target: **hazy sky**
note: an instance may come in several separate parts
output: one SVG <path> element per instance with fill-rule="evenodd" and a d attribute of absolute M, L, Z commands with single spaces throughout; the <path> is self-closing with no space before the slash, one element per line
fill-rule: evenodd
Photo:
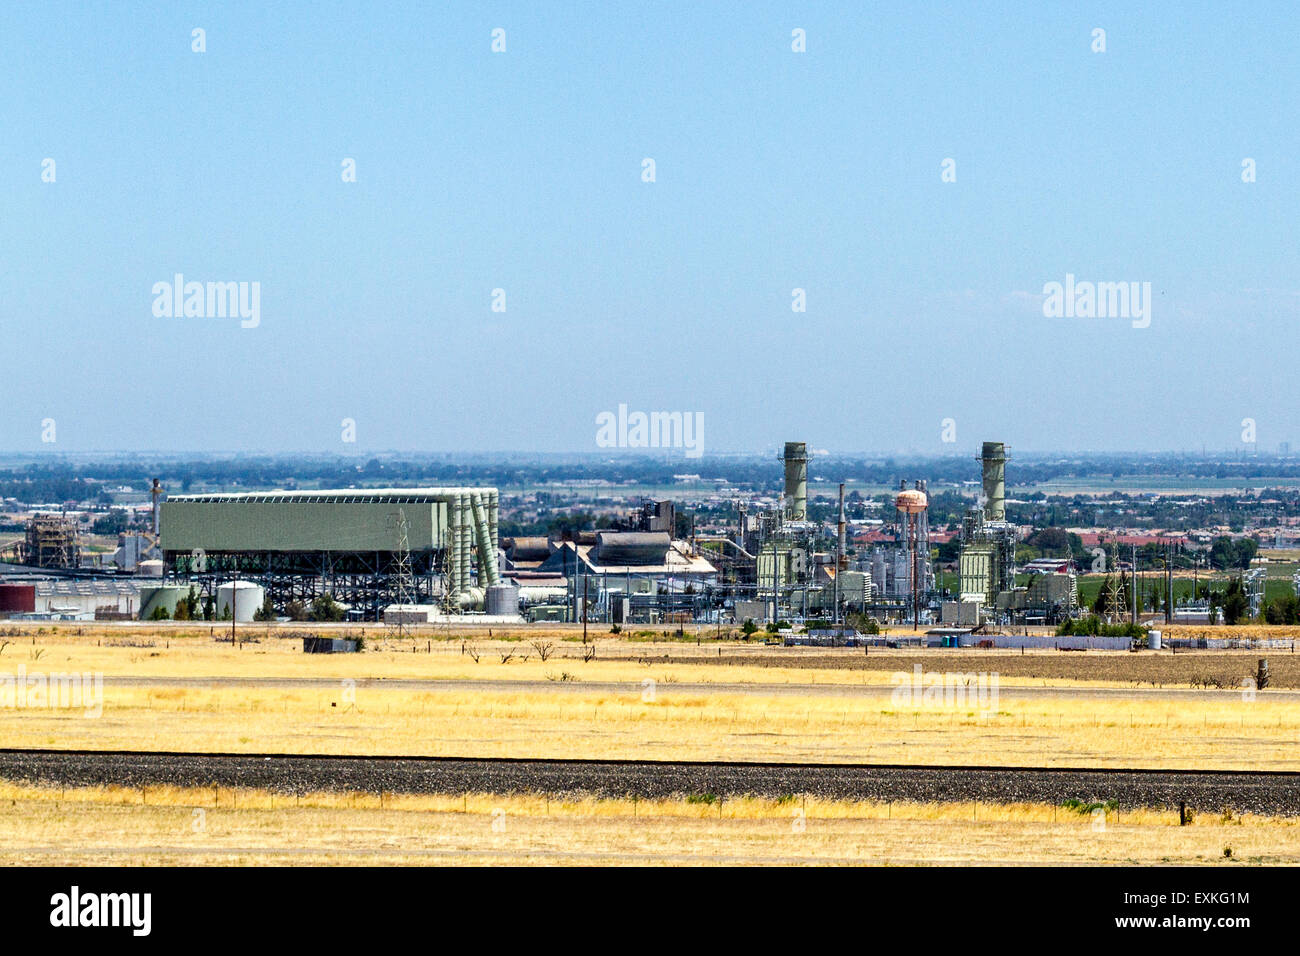
<path fill-rule="evenodd" d="M 596 450 L 596 415 L 619 408 L 701 413 L 706 451 L 762 450 L 790 438 L 833 451 L 943 451 L 942 419 L 952 418 L 961 451 L 989 437 L 1023 450 L 1241 448 L 1242 419 L 1254 419 L 1261 452 L 1300 438 L 1295 416 L 1300 276 L 1300 16 L 1291 4 L 1029 4 L 993 13 L 987 4 L 425 3 L 402 6 L 352 3 L 34 4 L 7 7 L 0 37 L 0 309 L 6 341 L 0 448 L 18 450 L 148 449 L 306 451 Z M 1044 318 L 1043 287 L 1070 274 L 1087 281 L 1151 283 L 1150 327 L 1121 318 Z M 241 329 L 239 318 L 155 317 L 155 282 L 260 282 L 259 326 Z M 806 289 L 806 313 L 792 312 L 792 289 Z M 356 444 L 343 442 L 342 419 L 355 420 Z M 806 31 L 806 52 L 792 52 L 792 30 Z M 492 312 L 493 289 L 505 289 L 506 312 Z M 206 53 L 192 52 L 194 28 L 205 30 Z M 42 444 L 42 420 L 53 419 L 55 442 Z M 1242 182 L 1245 158 L 1255 160 L 1256 182 Z M 493 29 L 505 30 L 505 52 L 493 53 Z M 343 181 L 344 159 L 355 160 L 356 182 Z"/>

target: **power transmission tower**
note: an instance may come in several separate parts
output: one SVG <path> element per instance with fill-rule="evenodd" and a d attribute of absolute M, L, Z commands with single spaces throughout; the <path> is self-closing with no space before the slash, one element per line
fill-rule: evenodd
<path fill-rule="evenodd" d="M 1112 574 L 1108 575 L 1105 587 L 1105 599 L 1103 605 L 1103 614 L 1105 622 L 1113 624 L 1121 622 L 1127 615 L 1126 603 L 1120 590 L 1119 576 L 1120 572 L 1117 547 L 1112 542 L 1111 559 Z"/>
<path fill-rule="evenodd" d="M 409 524 L 403 509 L 399 509 L 396 518 L 397 546 L 395 552 L 396 565 L 395 572 L 395 581 L 398 610 L 395 615 L 396 619 L 393 631 L 396 637 L 404 637 L 408 633 L 405 615 L 407 606 L 414 604 L 414 585 L 411 567 L 409 541 Z"/>

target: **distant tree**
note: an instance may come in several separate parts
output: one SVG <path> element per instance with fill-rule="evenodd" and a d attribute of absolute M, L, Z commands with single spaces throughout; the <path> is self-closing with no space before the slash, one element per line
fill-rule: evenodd
<path fill-rule="evenodd" d="M 174 619 L 181 620 L 193 620 L 198 618 L 200 601 L 196 588 L 191 586 L 186 596 L 180 599 L 177 604 L 177 611 Z"/>
<path fill-rule="evenodd" d="M 157 605 L 151 613 L 149 619 L 154 621 L 163 620 L 168 620 L 170 617 L 169 613 L 166 607 L 162 605 Z"/>
<path fill-rule="evenodd" d="M 300 601 L 294 600 L 286 604 L 285 613 L 292 621 L 304 621 L 308 619 L 307 609 Z"/>
<path fill-rule="evenodd" d="M 1224 621 L 1226 625 L 1234 625 L 1245 618 L 1249 610 L 1249 602 L 1242 581 L 1240 577 L 1234 577 L 1229 583 L 1223 594 L 1222 604 Z"/>
<path fill-rule="evenodd" d="M 324 622 L 343 620 L 345 613 L 342 607 L 338 605 L 331 595 L 327 593 L 313 599 L 308 616 L 310 620 Z"/>
<path fill-rule="evenodd" d="M 259 621 L 270 621 L 275 619 L 275 613 L 271 597 L 267 595 L 262 605 L 258 610 L 254 612 L 254 620 Z"/>
<path fill-rule="evenodd" d="M 1221 570 L 1248 569 L 1258 550 L 1258 542 L 1252 538 L 1233 539 L 1227 536 L 1221 536 L 1214 539 L 1211 545 L 1209 559 L 1212 566 Z"/>
<path fill-rule="evenodd" d="M 95 520 L 91 527 L 92 533 L 98 535 L 115 535 L 125 532 L 128 526 L 128 516 L 124 509 L 115 508 L 105 515 Z"/>
<path fill-rule="evenodd" d="M 1073 536 L 1062 527 L 1047 527 L 1039 530 L 1026 539 L 1026 543 L 1037 549 L 1042 553 L 1056 555 L 1072 552 L 1073 548 L 1071 538 L 1078 535 Z"/>

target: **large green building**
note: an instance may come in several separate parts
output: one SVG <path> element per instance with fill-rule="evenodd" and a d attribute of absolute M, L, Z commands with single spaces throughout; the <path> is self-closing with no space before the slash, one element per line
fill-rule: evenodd
<path fill-rule="evenodd" d="M 170 496 L 160 507 L 160 537 L 167 575 L 197 582 L 206 593 L 218 582 L 236 576 L 260 582 L 279 611 L 291 601 L 307 601 L 326 592 L 368 617 L 377 617 L 387 604 L 444 599 L 461 603 L 478 588 L 498 582 L 497 549 L 498 493 L 495 488 L 442 487 L 434 488 L 318 490 Z"/>

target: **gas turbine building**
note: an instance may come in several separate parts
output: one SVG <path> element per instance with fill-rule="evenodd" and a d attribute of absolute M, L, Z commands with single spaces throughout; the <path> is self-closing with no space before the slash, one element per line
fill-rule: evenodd
<path fill-rule="evenodd" d="M 160 529 L 165 575 L 196 584 L 204 594 L 214 593 L 216 586 L 236 577 L 260 583 L 278 612 L 292 601 L 307 602 L 326 592 L 364 618 L 377 619 L 388 605 L 440 601 L 451 610 L 482 606 L 485 588 L 500 583 L 497 554 L 498 491 L 494 488 L 441 488 L 319 490 L 172 496 L 161 504 Z"/>

